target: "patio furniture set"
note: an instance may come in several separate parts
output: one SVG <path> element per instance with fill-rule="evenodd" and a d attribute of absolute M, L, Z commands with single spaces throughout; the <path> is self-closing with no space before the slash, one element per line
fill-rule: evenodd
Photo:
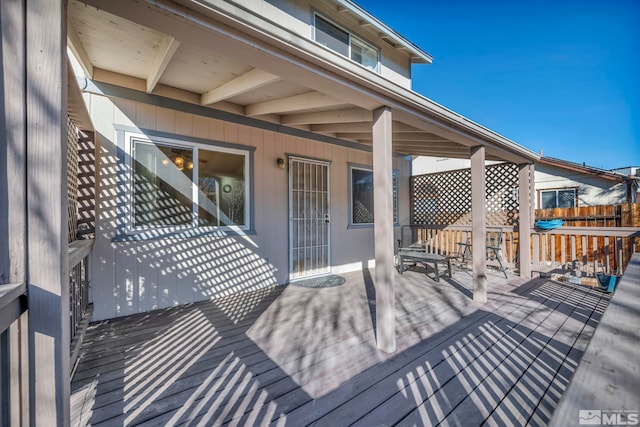
<path fill-rule="evenodd" d="M 397 266 L 399 274 L 403 274 L 406 263 L 415 266 L 421 263 L 426 269 L 429 265 L 433 268 L 436 282 L 439 281 L 438 263 L 446 265 L 447 271 L 450 278 L 455 274 L 456 267 L 461 268 L 469 263 L 472 258 L 472 247 L 470 237 L 467 237 L 465 241 L 457 243 L 458 248 L 456 254 L 446 255 L 428 252 L 428 246 L 423 238 L 426 234 L 427 227 L 416 225 L 405 225 L 401 227 L 401 237 L 398 241 Z M 500 269 L 507 279 L 507 269 L 503 263 L 503 255 L 501 247 L 503 236 L 502 230 L 495 232 L 488 232 L 486 237 L 487 259 L 494 259 L 498 264 Z"/>

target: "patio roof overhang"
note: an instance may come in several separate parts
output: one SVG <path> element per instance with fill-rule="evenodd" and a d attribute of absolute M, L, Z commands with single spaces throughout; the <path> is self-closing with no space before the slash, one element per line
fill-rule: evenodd
<path fill-rule="evenodd" d="M 373 140 L 372 129 L 373 112 L 384 106 L 393 112 L 393 151 L 400 154 L 469 158 L 471 147 L 485 146 L 487 160 L 503 160 L 521 164 L 534 162 L 540 158 L 537 154 L 420 95 L 389 80 L 314 42 L 272 22 L 255 12 L 231 3 L 200 0 L 158 1 L 87 0 L 83 3 L 73 0 L 69 3 L 68 42 L 88 76 L 93 79 L 185 101 L 370 146 Z M 415 54 L 404 43 L 404 49 L 411 59 Z"/>

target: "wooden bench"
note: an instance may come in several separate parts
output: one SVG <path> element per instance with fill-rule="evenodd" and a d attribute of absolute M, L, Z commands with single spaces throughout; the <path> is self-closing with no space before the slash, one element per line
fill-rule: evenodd
<path fill-rule="evenodd" d="M 412 261 L 417 263 L 421 263 L 426 266 L 432 263 L 435 274 L 435 281 L 439 281 L 438 263 L 446 263 L 448 271 L 449 277 L 452 277 L 452 265 L 451 261 L 453 257 L 436 254 L 427 253 L 423 251 L 402 250 L 402 249 L 398 251 L 399 265 L 398 264 L 399 273 L 402 274 L 404 270 L 404 261 Z"/>

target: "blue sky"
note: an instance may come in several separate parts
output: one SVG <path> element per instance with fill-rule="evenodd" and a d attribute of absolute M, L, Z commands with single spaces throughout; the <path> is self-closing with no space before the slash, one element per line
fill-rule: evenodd
<path fill-rule="evenodd" d="M 433 64 L 413 66 L 413 89 L 423 95 L 536 152 L 542 150 L 545 155 L 607 169 L 640 164 L 640 0 L 541 0 L 525 2 L 516 0 L 484 0 L 410 1 L 355 0 L 358 4 L 433 56 Z"/>

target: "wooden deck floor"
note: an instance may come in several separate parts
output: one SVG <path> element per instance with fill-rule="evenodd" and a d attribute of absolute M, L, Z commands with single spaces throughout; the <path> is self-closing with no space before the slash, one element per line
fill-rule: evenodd
<path fill-rule="evenodd" d="M 524 282 L 517 277 L 490 276 L 489 304 L 472 303 L 470 277 L 465 270 L 435 283 L 420 272 L 410 271 L 396 277 L 398 351 L 390 356 L 376 350 L 374 331 L 375 295 L 369 271 L 346 275 L 347 283 L 333 288 L 311 289 L 292 285 L 93 324 L 88 332 L 72 384 L 72 425 L 263 425 L 273 423 L 280 426 L 323 425 L 339 426 L 434 425 L 543 425 L 547 424 L 608 302 L 609 296 L 596 290 L 540 279 Z"/>

